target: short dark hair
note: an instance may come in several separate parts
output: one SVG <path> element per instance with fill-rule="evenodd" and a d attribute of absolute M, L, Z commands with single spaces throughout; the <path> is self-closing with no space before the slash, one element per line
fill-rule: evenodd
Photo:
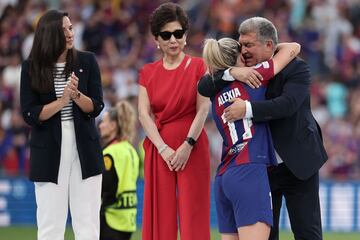
<path fill-rule="evenodd" d="M 182 27 L 183 30 L 187 31 L 189 28 L 189 20 L 187 15 L 180 5 L 173 3 L 165 3 L 163 4 L 162 4 L 157 8 L 153 11 L 150 17 L 150 24 L 151 32 L 153 36 L 158 37 L 161 30 L 167 23 L 171 22 L 178 21 Z"/>

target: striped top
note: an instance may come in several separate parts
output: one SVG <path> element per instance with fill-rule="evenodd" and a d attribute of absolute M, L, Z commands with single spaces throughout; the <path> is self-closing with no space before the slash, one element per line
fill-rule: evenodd
<path fill-rule="evenodd" d="M 54 79 L 54 86 L 57 98 L 61 98 L 62 94 L 63 96 L 64 89 L 67 83 L 67 79 L 64 71 L 66 63 L 56 63 L 54 69 L 53 73 Z M 63 121 L 72 120 L 73 118 L 72 105 L 73 107 L 73 100 L 70 100 L 68 104 L 61 109 L 61 120 Z"/>

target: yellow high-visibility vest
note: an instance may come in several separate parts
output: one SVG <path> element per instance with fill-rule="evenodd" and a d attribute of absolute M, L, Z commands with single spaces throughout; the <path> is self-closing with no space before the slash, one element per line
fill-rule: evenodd
<path fill-rule="evenodd" d="M 105 167 L 107 172 L 114 166 L 118 179 L 118 184 L 116 194 L 116 202 L 105 207 L 105 219 L 109 227 L 119 231 L 132 232 L 136 231 L 137 196 L 136 193 L 136 183 L 139 172 L 139 158 L 137 153 L 133 146 L 127 141 L 122 141 L 113 143 L 106 147 L 103 151 Z"/>

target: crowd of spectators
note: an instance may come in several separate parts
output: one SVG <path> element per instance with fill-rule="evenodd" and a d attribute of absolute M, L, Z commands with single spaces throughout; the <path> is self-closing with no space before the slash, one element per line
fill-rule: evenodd
<path fill-rule="evenodd" d="M 312 110 L 322 129 L 325 146 L 330 158 L 320 172 L 322 179 L 351 180 L 360 180 L 360 99 L 360 35 L 360 1 L 356 0 L 254 0 L 250 1 L 240 0 L 185 0 L 176 2 L 182 5 L 187 11 L 191 20 L 191 26 L 188 35 L 186 52 L 192 55 L 200 56 L 204 39 L 208 37 L 218 38 L 227 36 L 238 39 L 237 28 L 244 19 L 253 16 L 263 16 L 273 21 L 279 32 L 280 41 L 296 41 L 302 44 L 301 57 L 308 62 L 312 71 Z M 143 64 L 159 58 L 159 53 L 149 31 L 148 18 L 151 11 L 164 1 L 157 0 L 0 0 L 0 176 L 13 176 L 26 175 L 28 167 L 28 141 L 29 127 L 23 122 L 19 106 L 19 90 L 21 62 L 28 57 L 33 37 L 34 28 L 39 17 L 45 10 L 53 8 L 60 9 L 68 12 L 74 26 L 76 48 L 96 53 L 101 70 L 104 98 L 107 107 L 113 106 L 118 100 L 127 99 L 133 104 L 137 105 L 137 73 Z M 209 116 L 206 126 L 210 141 L 212 157 L 211 164 L 214 173 L 220 157 L 221 138 Z M 136 143 L 140 150 L 144 134 L 139 124 Z"/>

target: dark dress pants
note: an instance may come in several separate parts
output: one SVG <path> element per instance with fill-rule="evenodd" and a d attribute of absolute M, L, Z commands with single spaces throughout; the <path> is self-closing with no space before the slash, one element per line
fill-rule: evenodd
<path fill-rule="evenodd" d="M 277 166 L 268 170 L 270 185 L 272 193 L 272 197 L 274 221 L 274 225 L 271 229 L 269 240 L 279 240 L 279 219 L 283 196 L 285 197 L 286 206 L 288 211 L 291 227 L 295 240 L 322 240 L 322 235 L 321 216 L 319 198 L 319 173 L 315 174 L 307 180 L 300 180 L 293 175 L 283 162 Z"/>
<path fill-rule="evenodd" d="M 115 230 L 111 228 L 110 228 L 106 222 L 105 216 L 103 212 L 101 212 L 100 217 L 100 240 L 130 240 L 132 235 L 132 232 L 124 232 Z"/>

